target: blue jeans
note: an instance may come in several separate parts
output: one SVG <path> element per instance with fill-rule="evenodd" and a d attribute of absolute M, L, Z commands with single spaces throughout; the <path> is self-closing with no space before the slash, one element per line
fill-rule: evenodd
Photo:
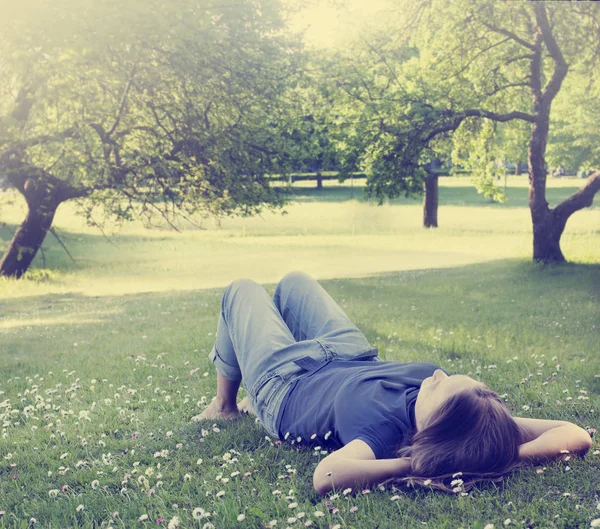
<path fill-rule="evenodd" d="M 295 380 L 330 360 L 346 360 L 369 359 L 377 360 L 377 349 L 372 349 L 364 335 L 350 320 L 341 308 L 329 295 L 318 282 L 303 272 L 290 272 L 280 281 L 272 299 L 260 285 L 249 279 L 236 280 L 225 289 L 222 298 L 215 343 L 209 355 L 220 375 L 231 380 L 241 380 L 260 421 L 271 436 L 279 437 L 276 426 L 279 409 L 286 394 Z"/>

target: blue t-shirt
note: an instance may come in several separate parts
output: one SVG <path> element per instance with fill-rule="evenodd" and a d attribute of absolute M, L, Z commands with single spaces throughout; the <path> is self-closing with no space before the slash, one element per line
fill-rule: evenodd
<path fill-rule="evenodd" d="M 315 370 L 295 380 L 282 402 L 276 423 L 280 439 L 292 440 L 301 437 L 301 444 L 319 445 L 329 449 L 337 449 L 356 439 L 361 439 L 371 447 L 377 459 L 394 458 L 396 450 L 404 444 L 415 427 L 414 407 L 422 381 L 441 368 L 435 364 L 419 362 L 328 361 Z"/>

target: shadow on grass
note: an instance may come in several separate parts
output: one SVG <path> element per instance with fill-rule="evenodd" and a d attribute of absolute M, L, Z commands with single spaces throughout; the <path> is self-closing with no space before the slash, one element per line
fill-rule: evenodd
<path fill-rule="evenodd" d="M 382 341 L 396 329 L 400 336 L 394 347 L 394 351 L 405 351 L 407 360 L 425 360 L 434 345 L 439 358 L 473 358 L 483 354 L 483 345 L 473 346 L 468 342 L 435 343 L 435 331 L 462 328 L 475 335 L 494 337 L 502 327 L 513 326 L 515 333 L 523 333 L 523 341 L 531 340 L 530 335 L 545 332 L 552 334 L 551 325 L 562 320 L 574 304 L 590 307 L 571 325 L 591 341 L 594 335 L 600 338 L 600 331 L 591 323 L 598 317 L 600 296 L 600 264 L 571 264 L 544 267 L 518 260 L 500 260 L 458 267 L 371 274 L 367 277 L 347 279 L 342 278 L 319 281 L 342 306 L 372 343 Z M 122 352 L 124 340 L 132 356 L 175 349 L 189 350 L 192 341 L 196 348 L 210 348 L 216 327 L 222 287 L 203 290 L 131 294 L 120 296 L 85 296 L 78 293 L 23 296 L 0 302 L 0 335 L 7 355 L 34 361 L 37 353 L 44 356 L 61 355 L 65 351 L 78 352 L 73 343 L 90 343 L 86 347 L 101 357 L 116 351 Z M 275 286 L 271 284 L 265 287 L 272 296 Z"/>
<path fill-rule="evenodd" d="M 496 298 L 491 293 L 487 297 L 481 289 L 482 284 L 499 292 L 513 285 L 521 285 L 550 293 L 560 287 L 558 280 L 563 279 L 568 282 L 569 291 L 600 295 L 600 263 L 568 263 L 545 265 L 520 259 L 502 259 L 460 266 L 441 267 L 391 272 L 376 272 L 360 277 L 344 277 L 318 280 L 323 286 L 337 290 L 342 282 L 348 285 L 348 291 L 355 291 L 357 298 L 361 297 L 360 292 L 368 294 L 361 299 L 368 304 L 381 293 L 377 291 L 381 282 L 391 283 L 392 288 L 398 286 L 398 300 L 401 301 L 408 288 L 412 292 L 417 291 L 422 301 L 440 296 L 440 287 L 448 288 L 452 286 L 453 281 L 477 284 L 478 289 L 468 289 L 463 292 L 463 297 L 482 299 L 494 304 Z M 39 303 L 49 310 L 57 303 L 98 300 L 103 296 L 87 296 L 77 293 L 47 294 L 11 298 L 8 304 L 13 304 L 20 309 L 24 304 L 33 306 Z M 145 292 L 137 294 L 126 294 L 117 298 L 120 302 L 132 303 L 180 298 L 192 300 L 196 296 L 205 293 L 221 293 L 223 288 L 212 288 L 170 292 Z M 434 283 L 431 288 L 418 284 L 420 280 Z M 269 291 L 274 291 L 275 283 L 263 285 Z"/>
<path fill-rule="evenodd" d="M 60 227 L 57 231 L 58 236 L 75 260 L 74 262 L 53 234 L 48 232 L 34 260 L 31 270 L 50 268 L 58 272 L 72 272 L 93 268 L 106 262 L 106 254 L 108 249 L 114 255 L 121 245 L 130 252 L 137 243 L 141 245 L 151 241 L 155 243 L 172 239 L 174 230 L 157 229 L 152 237 L 146 237 L 135 234 L 130 235 L 119 233 L 110 236 L 106 236 L 100 233 L 88 233 L 72 232 Z M 0 257 L 7 248 L 19 225 L 3 223 L 0 227 Z M 162 238 L 158 233 L 166 231 L 166 235 Z M 127 260 L 130 254 L 123 254 Z"/>

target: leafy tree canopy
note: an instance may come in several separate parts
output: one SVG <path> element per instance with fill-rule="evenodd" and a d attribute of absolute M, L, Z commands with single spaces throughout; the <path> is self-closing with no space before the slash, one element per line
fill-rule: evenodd
<path fill-rule="evenodd" d="M 140 216 L 149 221 L 157 212 L 170 223 L 177 215 L 206 214 L 254 214 L 265 206 L 276 207 L 284 203 L 284 195 L 269 186 L 268 173 L 286 172 L 285 149 L 279 133 L 287 118 L 286 94 L 297 78 L 298 43 L 285 36 L 279 0 L 240 0 L 233 4 L 206 0 L 131 0 L 125 3 L 114 0 L 27 0 L 3 5 L 0 30 L 0 173 L 25 196 L 31 213 L 41 214 L 47 221 L 63 200 L 87 198 L 81 205 L 91 222 L 100 222 L 106 213 L 125 220 Z M 0 266 L 0 273 L 19 276 L 28 266 L 22 256 L 35 255 L 45 232 L 32 237 L 30 225 L 28 237 L 9 246 L 20 265 Z M 93 216 L 98 207 L 104 215 Z"/>

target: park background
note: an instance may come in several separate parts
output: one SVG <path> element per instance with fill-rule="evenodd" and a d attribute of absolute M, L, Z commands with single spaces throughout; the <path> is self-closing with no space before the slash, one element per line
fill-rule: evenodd
<path fill-rule="evenodd" d="M 324 453 L 311 447 L 275 443 L 249 416 L 236 423 L 190 424 L 215 393 L 215 371 L 206 356 L 212 345 L 223 286 L 242 276 L 259 281 L 272 295 L 276 282 L 288 271 L 302 269 L 321 281 L 386 360 L 436 362 L 452 373 L 468 373 L 494 388 L 515 415 L 568 420 L 594 432 L 600 407 L 600 209 L 593 203 L 570 216 L 559 242 L 567 263 L 533 261 L 533 235 L 528 168 L 529 123 L 477 121 L 428 139 L 428 133 L 451 121 L 476 102 L 485 112 L 531 111 L 530 86 L 488 85 L 490 61 L 504 64 L 514 48 L 477 64 L 477 57 L 517 41 L 470 42 L 475 52 L 459 64 L 443 64 L 442 49 L 470 43 L 453 41 L 455 28 L 441 24 L 426 37 L 436 53 L 418 55 L 422 72 L 413 63 L 422 34 L 409 44 L 397 39 L 398 11 L 376 3 L 323 4 L 297 13 L 288 24 L 295 30 L 311 24 L 302 41 L 302 67 L 312 75 L 289 86 L 278 85 L 277 67 L 260 75 L 242 75 L 252 63 L 290 67 L 263 40 L 261 16 L 247 17 L 259 4 L 241 2 L 245 9 L 230 11 L 224 3 L 205 8 L 221 11 L 222 31 L 248 27 L 208 52 L 218 65 L 235 56 L 240 83 L 218 84 L 225 71 L 202 64 L 197 70 L 231 96 L 248 98 L 248 121 L 232 122 L 225 99 L 211 129 L 218 140 L 205 148 L 210 165 L 193 148 L 171 165 L 161 165 L 165 144 L 120 144 L 135 178 L 120 187 L 103 172 L 103 152 L 85 132 L 57 140 L 56 135 L 75 122 L 78 104 L 110 125 L 119 113 L 133 58 L 124 42 L 120 67 L 95 56 L 101 75 L 114 74 L 114 92 L 105 87 L 105 99 L 87 99 L 100 91 L 77 77 L 86 48 L 78 54 L 53 39 L 66 28 L 43 29 L 39 49 L 24 47 L 17 32 L 3 42 L 15 56 L 3 62 L 16 83 L 5 94 L 19 94 L 36 109 L 19 129 L 13 100 L 3 99 L 1 156 L 35 137 L 46 143 L 26 146 L 27 179 L 11 180 L 6 156 L 1 201 L 0 251 L 6 251 L 31 206 L 35 189 L 43 188 L 50 172 L 76 190 L 92 191 L 61 203 L 24 277 L 0 280 L 0 350 L 1 354 L 0 527 L 9 527 L 353 527 L 589 527 L 600 515 L 600 452 L 596 440 L 587 457 L 536 466 L 508 477 L 505 482 L 449 495 L 406 486 L 355 492 L 341 491 L 319 499 L 312 489 L 312 471 Z M 564 11 L 549 5 L 550 24 L 572 66 L 552 108 L 545 197 L 553 209 L 587 185 L 593 197 L 598 156 L 597 130 L 589 126 L 598 115 L 596 48 L 575 45 L 595 32 L 566 31 L 573 17 L 596 28 L 597 8 Z M 501 5 L 435 2 L 433 6 L 455 24 L 464 23 L 464 12 L 531 38 L 515 13 Z M 163 88 L 154 96 L 168 111 L 168 85 L 174 92 L 172 111 L 186 100 L 170 69 L 141 71 L 143 82 Z M 46 77 L 53 67 L 66 81 L 27 96 L 16 81 Z M 422 203 L 428 179 L 437 185 L 436 228 L 423 228 L 431 213 Z M 149 122 L 133 102 L 121 118 L 131 127 Z M 136 20 L 138 4 L 132 1 L 117 19 L 120 24 Z M 38 16 L 12 6 L 13 20 L 31 23 Z M 440 63 L 448 76 L 470 65 L 461 80 L 441 83 Z M 147 154 L 155 171 L 141 174 L 135 160 Z M 526 82 L 510 80 L 522 70 L 498 70 L 507 85 Z M 93 10 L 64 24 L 88 23 L 99 13 Z M 280 203 L 272 189 L 286 191 L 284 209 L 261 207 Z M 236 38 L 247 43 L 247 57 L 234 55 Z M 279 4 L 267 1 L 260 6 L 275 20 Z M 191 93 L 199 109 L 214 93 Z M 196 55 L 184 53 L 180 73 L 188 71 Z M 164 27 L 150 16 L 140 26 L 158 31 Z M 60 113 L 51 106 L 68 97 L 75 102 Z M 342 97 L 328 82 L 349 80 Z M 250 159 L 262 149 L 273 149 L 279 156 Z M 258 103 L 273 105 L 266 115 L 252 111 Z M 233 159 L 230 153 L 248 144 L 247 156 Z M 154 180 L 166 185 L 163 196 L 150 188 Z M 190 137 L 211 138 L 204 130 L 191 128 Z M 554 64 L 549 53 L 544 60 L 551 78 Z M 362 105 L 366 85 L 374 99 Z M 396 76 L 403 91 L 389 91 Z M 117 192 L 135 189 L 133 200 Z M 205 117 L 206 104 L 192 122 Z M 193 169 L 196 180 L 181 177 Z"/>

